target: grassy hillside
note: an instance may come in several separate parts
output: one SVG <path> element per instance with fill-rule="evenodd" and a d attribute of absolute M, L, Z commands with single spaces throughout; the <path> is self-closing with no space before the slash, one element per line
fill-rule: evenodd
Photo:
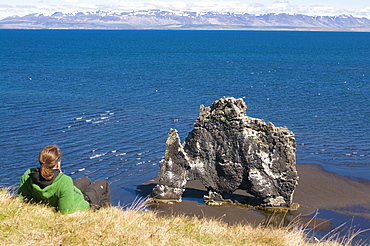
<path fill-rule="evenodd" d="M 25 204 L 4 191 L 0 195 L 0 245 L 132 245 L 266 245 L 271 246 L 290 245 L 310 245 L 302 230 L 291 227 L 287 228 L 254 228 L 250 226 L 230 226 L 217 220 L 192 218 L 181 216 L 162 217 L 151 211 L 143 211 L 139 208 L 122 209 L 117 207 L 105 208 L 95 212 L 90 210 L 77 212 L 67 215 L 62 215 L 43 205 L 37 205 Z M 315 245 L 343 245 L 336 242 L 323 242 Z"/>

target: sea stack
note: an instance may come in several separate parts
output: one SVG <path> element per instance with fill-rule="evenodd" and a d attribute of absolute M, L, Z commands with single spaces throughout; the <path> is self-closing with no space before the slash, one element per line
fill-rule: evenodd
<path fill-rule="evenodd" d="M 247 106 L 243 100 L 227 97 L 216 101 L 209 107 L 200 106 L 200 115 L 196 120 L 194 128 L 189 134 L 182 145 L 176 129 L 171 129 L 166 143 L 166 152 L 164 158 L 160 163 L 159 182 L 152 192 L 151 197 L 154 201 L 167 202 L 181 202 L 182 196 L 188 180 L 199 180 L 207 189 L 209 194 L 207 198 L 217 201 L 223 201 L 222 194 L 231 193 L 238 189 L 243 189 L 260 201 L 258 205 L 270 207 L 289 207 L 292 203 L 293 194 L 298 182 L 298 175 L 296 169 L 296 141 L 293 133 L 285 127 L 276 127 L 270 122 L 266 123 L 264 120 L 250 117 L 246 115 Z"/>

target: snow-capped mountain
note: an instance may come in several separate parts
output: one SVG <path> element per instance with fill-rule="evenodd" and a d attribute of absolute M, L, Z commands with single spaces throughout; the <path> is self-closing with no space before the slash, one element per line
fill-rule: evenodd
<path fill-rule="evenodd" d="M 0 28 L 4 29 L 19 28 L 60 29 L 60 28 L 69 29 L 267 29 L 274 30 L 278 29 L 285 30 L 335 30 L 370 31 L 370 19 L 350 16 L 346 15 L 336 16 L 311 16 L 299 14 L 273 14 L 255 15 L 246 13 L 216 12 L 200 12 L 180 11 L 158 10 L 143 10 L 127 12 L 116 13 L 100 11 L 94 12 L 87 12 L 67 13 L 57 12 L 51 15 L 37 14 L 31 14 L 24 16 L 12 16 L 0 20 Z"/>

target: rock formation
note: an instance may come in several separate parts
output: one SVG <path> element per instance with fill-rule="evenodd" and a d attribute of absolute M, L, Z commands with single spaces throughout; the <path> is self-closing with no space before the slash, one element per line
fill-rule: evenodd
<path fill-rule="evenodd" d="M 184 144 L 181 144 L 176 129 L 171 129 L 166 144 L 166 151 L 164 159 L 160 162 L 159 182 L 153 190 L 151 195 L 152 199 L 166 202 L 180 202 L 187 182 L 191 180 L 200 180 L 209 192 L 209 199 L 222 200 L 222 194 L 231 193 L 238 189 L 243 189 L 260 200 L 260 205 L 275 207 L 289 207 L 292 202 L 293 193 L 298 182 L 295 154 L 296 144 L 294 134 L 285 127 L 275 127 L 271 122 L 267 123 L 263 120 L 250 117 L 246 115 L 246 105 L 242 99 L 228 97 L 216 101 L 209 107 L 200 106 L 200 114 L 196 121 L 194 128 L 189 134 Z"/>

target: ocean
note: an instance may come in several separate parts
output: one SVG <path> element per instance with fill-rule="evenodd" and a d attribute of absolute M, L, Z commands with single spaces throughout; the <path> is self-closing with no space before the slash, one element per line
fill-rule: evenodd
<path fill-rule="evenodd" d="M 297 163 L 321 164 L 325 169 L 341 175 L 359 179 L 370 179 L 370 54 L 370 33 L 340 32 L 231 31 L 89 30 L 0 30 L 0 107 L 1 111 L 0 152 L 0 186 L 16 187 L 23 172 L 28 168 L 38 166 L 38 153 L 46 144 L 55 143 L 62 149 L 62 170 L 74 179 L 85 175 L 93 180 L 104 178 L 111 184 L 113 204 L 126 205 L 138 198 L 135 189 L 139 184 L 157 175 L 160 161 L 164 154 L 167 134 L 171 128 L 177 129 L 183 142 L 199 113 L 199 105 L 211 106 L 212 102 L 225 96 L 243 98 L 248 107 L 247 115 L 270 122 L 277 126 L 286 126 L 295 133 L 297 144 Z"/>

